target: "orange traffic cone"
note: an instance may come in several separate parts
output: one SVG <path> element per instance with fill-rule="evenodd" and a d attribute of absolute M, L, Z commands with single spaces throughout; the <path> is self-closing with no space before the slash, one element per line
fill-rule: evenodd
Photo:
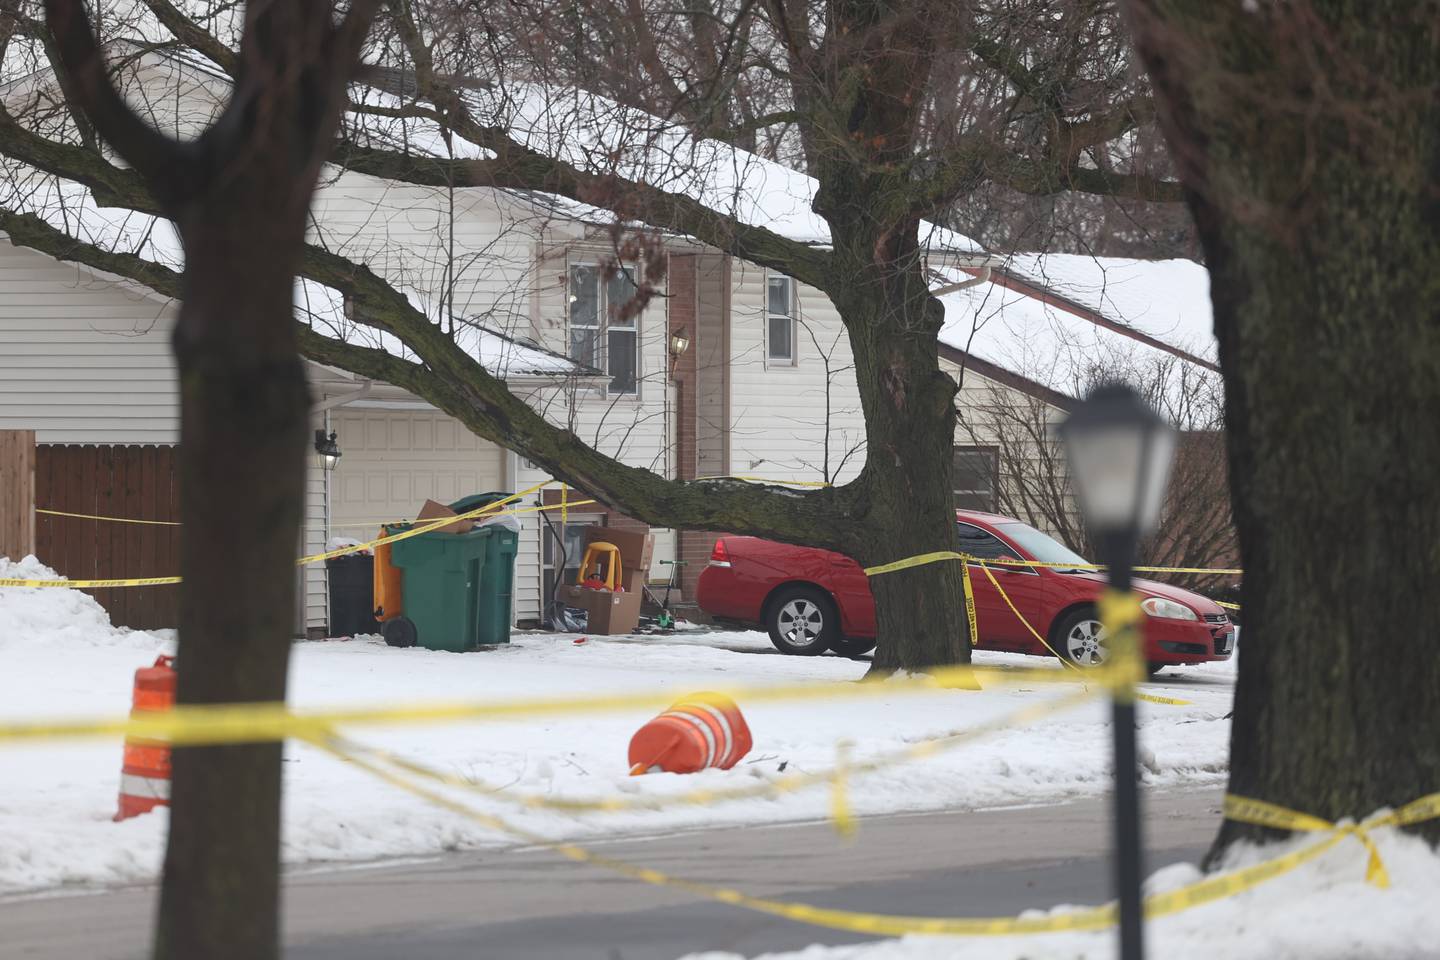
<path fill-rule="evenodd" d="M 630 775 L 654 772 L 691 773 L 708 768 L 731 769 L 754 745 L 748 726 L 734 701 L 715 693 L 700 693 L 682 699 L 638 730 L 629 744 Z"/>
<path fill-rule="evenodd" d="M 119 800 L 119 808 L 114 820 L 119 821 L 148 812 L 156 807 L 169 804 L 171 768 L 169 746 L 161 742 L 127 738 L 125 742 Z M 174 704 L 176 676 L 173 666 L 174 657 L 159 656 L 153 666 L 137 669 L 135 676 L 132 713 L 168 711 Z"/>

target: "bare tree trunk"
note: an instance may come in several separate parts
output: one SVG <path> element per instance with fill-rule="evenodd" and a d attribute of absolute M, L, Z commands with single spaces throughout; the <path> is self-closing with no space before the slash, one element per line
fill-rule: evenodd
<path fill-rule="evenodd" d="M 181 313 L 173 337 L 181 391 L 181 589 L 177 701 L 184 704 L 283 701 L 295 610 L 295 550 L 302 511 L 308 392 L 298 350 L 292 295 L 310 201 L 345 102 L 345 88 L 379 0 L 354 0 L 338 24 L 330 4 L 248 4 L 235 87 L 225 111 L 199 138 L 181 143 L 160 134 L 132 111 L 113 86 L 81 0 L 47 0 L 47 18 L 76 96 L 99 133 L 145 180 L 180 231 L 186 254 Z M 160 960 L 263 960 L 279 955 L 278 860 L 280 833 L 281 747 L 279 743 L 178 749 L 173 759 L 171 817 L 154 954 Z"/>
<path fill-rule="evenodd" d="M 243 222 L 219 217 L 187 231 L 186 291 L 174 341 L 182 388 L 181 491 L 184 526 L 177 696 L 184 704 L 284 700 L 290 640 L 294 633 L 296 574 L 293 559 L 300 525 L 309 394 L 293 336 L 291 268 L 274 233 L 275 215 L 256 202 Z M 156 957 L 254 958 L 279 955 L 278 923 L 281 743 L 178 749 L 173 762 L 173 804 L 155 949 Z"/>
<path fill-rule="evenodd" d="M 1156 85 L 1168 136 L 1192 192 L 1191 203 L 1208 260 L 1226 390 L 1230 477 L 1243 566 L 1245 623 L 1231 743 L 1230 791 L 1331 818 L 1360 817 L 1433 791 L 1440 782 L 1440 660 L 1424 648 L 1440 619 L 1440 486 L 1434 478 L 1440 459 L 1440 117 L 1440 3 L 1320 2 L 1238 8 L 1147 0 L 1132 4 L 1133 23 Z M 1216 853 L 1237 839 L 1263 837 L 1263 829 L 1227 822 L 1217 840 Z M 1440 839 L 1440 822 L 1422 829 Z"/>
<path fill-rule="evenodd" d="M 886 234 L 874 229 L 875 218 L 858 213 L 848 218 L 830 217 L 837 237 L 836 255 L 855 267 L 832 295 L 849 331 L 867 434 L 867 462 L 859 481 L 869 493 L 853 554 L 868 566 L 938 551 L 958 551 L 952 483 L 956 383 L 938 368 L 938 333 L 944 318 L 943 306 L 929 294 L 917 252 L 915 225 L 896 225 Z M 882 673 L 969 662 L 971 645 L 963 610 L 960 568 L 951 560 L 871 577 L 870 586 L 876 605 L 878 644 L 871 672 Z"/>

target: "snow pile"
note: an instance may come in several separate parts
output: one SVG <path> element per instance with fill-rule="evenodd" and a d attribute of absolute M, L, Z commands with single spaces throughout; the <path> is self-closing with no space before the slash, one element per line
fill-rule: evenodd
<path fill-rule="evenodd" d="M 1345 841 L 1314 862 L 1243 893 L 1146 923 L 1146 954 L 1171 960 L 1344 960 L 1417 960 L 1440 957 L 1440 911 L 1435 911 L 1435 896 L 1440 887 L 1440 855 L 1419 839 L 1389 827 L 1372 833 L 1391 876 L 1392 886 L 1385 890 L 1365 882 L 1365 853 L 1357 841 Z M 1001 937 L 937 938 L 919 936 L 841 947 L 813 946 L 801 951 L 764 955 L 771 960 L 1110 960 L 1117 955 L 1114 931 Z M 1251 865 L 1318 842 L 1313 834 L 1262 847 L 1243 845 L 1231 849 L 1223 866 L 1228 870 Z M 1175 864 L 1154 873 L 1147 882 L 1146 893 L 1171 891 L 1203 878 L 1192 864 Z M 687 960 L 740 960 L 735 953 L 711 952 L 691 955 Z"/>
<path fill-rule="evenodd" d="M 21 647 L 71 653 L 79 649 L 101 646 L 153 650 L 167 641 L 168 632 L 154 634 L 113 627 L 107 613 L 94 598 L 77 590 L 45 587 L 7 588 L 0 592 L 0 654 L 7 655 Z M 64 578 L 31 555 L 16 562 L 0 556 L 0 579 L 58 580 Z"/>
<path fill-rule="evenodd" d="M 839 739 L 852 740 L 855 763 L 992 720 L 1057 695 L 1057 687 L 1042 685 L 913 693 L 874 684 L 863 698 L 741 703 L 756 747 L 733 771 L 629 778 L 626 751 L 630 736 L 659 710 L 644 708 L 449 725 L 346 729 L 354 739 L 509 792 L 560 797 L 672 796 L 695 788 L 733 786 L 788 772 L 826 771 L 835 764 Z M 745 686 L 858 680 L 866 665 L 837 657 L 779 657 L 762 634 L 694 630 L 646 637 L 597 637 L 577 646 L 574 635 L 516 633 L 508 646 L 464 654 L 390 648 L 377 639 L 294 644 L 290 702 L 305 709 L 434 701 L 498 701 L 640 691 L 669 696 Z M 109 740 L 0 744 L 0 891 L 139 881 L 154 878 L 164 848 L 165 812 L 113 824 L 121 756 L 120 742 Z M 859 815 L 1061 801 L 1107 791 L 1110 760 L 1107 704 L 1095 701 L 927 759 L 853 777 L 848 789 Z M 510 838 L 428 805 L 314 749 L 292 743 L 286 748 L 284 855 L 286 862 L 352 861 L 511 845 Z M 48 620 L 5 648 L 0 680 L 0 716 L 32 718 L 123 714 L 129 707 L 133 673 L 169 646 L 163 637 L 115 630 L 87 597 L 54 588 L 0 593 L 0 604 L 53 604 Z M 1184 708 L 1141 704 L 1142 745 L 1153 754 L 1145 780 L 1158 786 L 1218 783 L 1225 768 L 1234 665 L 1227 663 L 1162 675 L 1155 692 L 1193 701 Z M 518 807 L 491 796 L 456 794 L 548 838 L 582 840 L 710 827 L 814 820 L 828 816 L 831 793 L 822 787 L 712 806 L 669 805 L 608 814 L 576 814 Z M 994 666 L 1045 665 L 1050 660 L 981 652 L 976 661 Z"/>

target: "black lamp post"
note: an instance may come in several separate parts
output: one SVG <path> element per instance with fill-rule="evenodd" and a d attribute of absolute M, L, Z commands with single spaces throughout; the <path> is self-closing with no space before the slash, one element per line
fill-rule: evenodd
<path fill-rule="evenodd" d="M 319 465 L 326 471 L 333 470 L 342 454 L 337 443 L 337 434 L 332 431 L 327 437 L 323 429 L 316 429 L 315 434 L 314 447 Z"/>
<path fill-rule="evenodd" d="M 1127 386 L 1109 385 L 1097 388 L 1059 428 L 1081 510 L 1096 545 L 1100 560 L 1109 570 L 1109 588 L 1102 598 L 1100 614 L 1110 654 L 1107 664 L 1126 680 L 1114 691 L 1112 711 L 1114 733 L 1116 873 L 1120 911 L 1121 960 L 1141 960 L 1143 954 L 1141 832 L 1133 684 L 1145 676 L 1139 633 L 1143 612 L 1130 584 L 1139 540 L 1157 524 L 1174 452 L 1175 432 Z"/>

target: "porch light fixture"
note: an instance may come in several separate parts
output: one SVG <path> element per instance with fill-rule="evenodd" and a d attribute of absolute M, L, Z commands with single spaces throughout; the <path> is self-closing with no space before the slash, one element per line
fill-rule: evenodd
<path fill-rule="evenodd" d="M 1134 682 L 1144 676 L 1140 628 L 1144 615 L 1140 599 L 1132 590 L 1132 575 L 1138 541 L 1157 525 L 1174 453 L 1175 431 L 1130 388 L 1119 384 L 1098 387 L 1057 430 L 1064 445 L 1081 511 L 1095 543 L 1099 560 L 1108 570 L 1109 587 L 1101 599 L 1102 641 L 1109 649 L 1108 664 L 1127 673 L 1112 690 L 1112 727 L 1114 743 L 1114 789 L 1115 877 L 1120 910 L 1120 957 L 1124 960 L 1143 960 L 1142 863 L 1141 815 L 1138 784 Z"/>
<path fill-rule="evenodd" d="M 678 327 L 671 335 L 669 339 L 669 349 L 672 357 L 678 358 L 686 352 L 690 345 L 690 339 L 686 327 Z"/>
<path fill-rule="evenodd" d="M 315 433 L 314 447 L 317 459 L 317 464 L 326 471 L 333 470 L 337 464 L 342 454 L 337 442 L 337 435 L 333 430 L 327 437 L 323 429 L 317 429 Z"/>

